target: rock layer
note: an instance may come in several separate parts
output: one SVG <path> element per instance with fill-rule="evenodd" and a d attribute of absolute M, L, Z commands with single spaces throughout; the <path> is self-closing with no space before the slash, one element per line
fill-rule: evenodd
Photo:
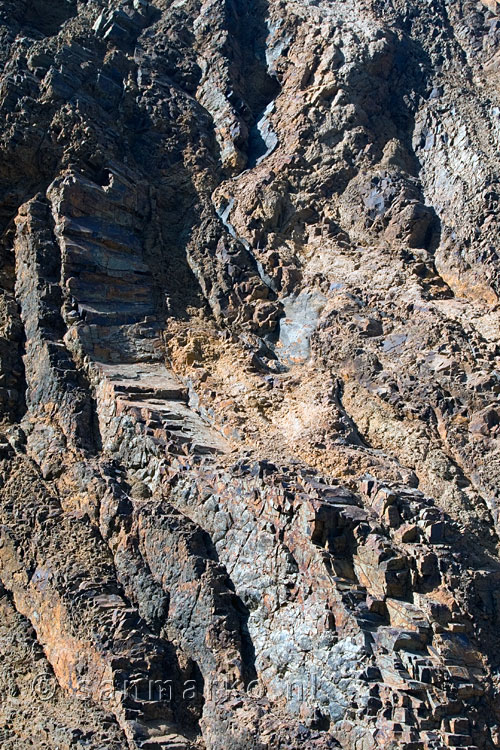
<path fill-rule="evenodd" d="M 59 0 L 1 1 L 0 258 L 0 607 L 1 613 L 0 738 L 6 747 L 246 750 L 317 748 L 430 750 L 445 747 L 491 750 L 499 745 L 499 450 L 500 420 L 498 212 L 499 24 L 496 2 L 280 0 Z"/>

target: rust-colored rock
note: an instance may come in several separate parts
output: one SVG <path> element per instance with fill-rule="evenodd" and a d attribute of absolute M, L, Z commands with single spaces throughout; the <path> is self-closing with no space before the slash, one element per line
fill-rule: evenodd
<path fill-rule="evenodd" d="M 355 2 L 256 0 L 91 0 L 1 0 L 0 167 L 0 744 L 10 750 L 72 748 L 148 750 L 437 750 L 444 747 L 492 750 L 500 743 L 499 640 L 500 327 L 498 241 L 499 4 L 492 2 Z"/>

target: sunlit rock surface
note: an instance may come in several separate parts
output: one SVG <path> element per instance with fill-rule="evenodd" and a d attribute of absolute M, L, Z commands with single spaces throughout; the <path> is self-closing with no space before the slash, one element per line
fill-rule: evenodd
<path fill-rule="evenodd" d="M 0 152 L 0 412 L 0 744 L 7 749 L 152 750 L 427 750 L 447 747 L 492 750 L 500 745 L 500 626 L 499 494 L 500 464 L 499 61 L 500 20 L 496 0 L 372 0 L 155 0 L 0 0 Z"/>

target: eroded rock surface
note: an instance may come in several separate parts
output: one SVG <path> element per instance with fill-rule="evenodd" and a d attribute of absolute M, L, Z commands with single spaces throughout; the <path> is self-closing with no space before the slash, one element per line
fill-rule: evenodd
<path fill-rule="evenodd" d="M 294 0 L 1 0 L 0 152 L 0 644 L 0 743 L 6 747 L 172 750 L 494 749 L 500 742 L 500 500 L 499 97 L 500 23 L 496 1 Z"/>

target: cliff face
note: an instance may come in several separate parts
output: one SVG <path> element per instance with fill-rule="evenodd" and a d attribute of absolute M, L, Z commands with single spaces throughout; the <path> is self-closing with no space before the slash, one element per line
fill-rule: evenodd
<path fill-rule="evenodd" d="M 498 502 L 500 471 L 499 59 L 500 24 L 494 0 L 488 6 L 468 0 L 154 0 L 2 0 L 0 110 L 0 411 L 0 740 L 6 749 L 51 748 L 210 750 L 495 748 L 500 744 L 500 579 Z"/>

